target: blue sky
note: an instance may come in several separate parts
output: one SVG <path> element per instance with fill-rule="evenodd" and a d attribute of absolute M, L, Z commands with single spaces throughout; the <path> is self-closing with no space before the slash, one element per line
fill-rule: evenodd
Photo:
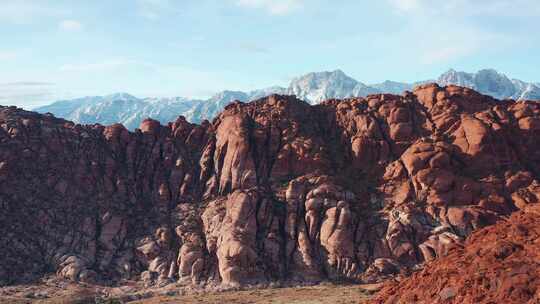
<path fill-rule="evenodd" d="M 389 79 L 399 81 L 414 81 L 433 78 L 450 68 L 471 71 L 489 67 L 526 81 L 540 82 L 540 0 L 381 0 L 377 1 L 349 0 L 104 0 L 0 0 L 0 104 L 13 104 L 27 108 L 48 103 L 52 100 L 90 95 L 103 95 L 121 91 L 140 96 L 174 96 L 207 97 L 222 89 L 249 90 L 274 85 L 286 86 L 292 78 L 307 72 L 340 69 L 361 82 L 374 83 Z"/>

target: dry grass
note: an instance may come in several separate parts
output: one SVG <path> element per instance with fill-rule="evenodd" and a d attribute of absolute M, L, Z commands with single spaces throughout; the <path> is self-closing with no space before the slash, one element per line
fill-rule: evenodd
<path fill-rule="evenodd" d="M 348 304 L 353 303 L 357 304 L 369 299 L 371 292 L 356 285 L 344 286 L 324 285 L 309 287 L 300 287 L 252 290 L 242 291 L 234 291 L 194 295 L 163 297 L 159 297 L 151 298 L 135 302 L 141 304 L 173 303 L 192 304 L 282 304 Z"/>
<path fill-rule="evenodd" d="M 12 303 L 16 304 L 37 303 L 47 304 L 51 303 L 106 304 L 128 303 L 149 304 L 167 303 L 192 304 L 246 304 L 250 303 L 257 304 L 346 304 L 353 303 L 358 304 L 370 298 L 374 292 L 378 290 L 378 286 L 368 285 L 342 285 L 324 284 L 315 286 L 261 289 L 238 291 L 212 292 L 201 292 L 178 296 L 176 292 L 166 293 L 146 292 L 137 288 L 131 290 L 123 296 L 108 298 L 104 297 L 102 292 L 94 286 L 85 286 L 74 284 L 56 286 L 46 285 L 38 285 L 18 286 L 0 289 L 0 303 Z M 142 296 L 134 298 L 130 296 L 133 292 Z M 174 291 L 174 287 L 168 290 Z"/>

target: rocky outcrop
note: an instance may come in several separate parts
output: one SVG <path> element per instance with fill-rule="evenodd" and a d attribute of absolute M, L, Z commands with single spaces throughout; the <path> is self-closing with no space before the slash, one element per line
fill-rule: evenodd
<path fill-rule="evenodd" d="M 498 101 L 463 87 L 426 85 L 399 96 L 387 94 L 341 100 L 330 100 L 314 107 L 291 96 L 274 95 L 251 103 L 232 102 L 214 121 L 191 125 L 182 117 L 166 125 L 146 119 L 134 133 L 119 125 L 76 125 L 71 122 L 10 107 L 0 109 L 0 284 L 10 284 L 32 280 L 50 272 L 74 281 L 120 284 L 124 280 L 139 280 L 150 286 L 179 282 L 192 285 L 232 287 L 258 284 L 332 281 L 373 282 L 415 269 L 418 265 L 447 255 L 475 230 L 491 224 L 520 209 L 536 204 L 539 198 L 540 148 L 540 103 Z"/>
<path fill-rule="evenodd" d="M 456 246 L 444 257 L 430 264 L 424 269 L 399 283 L 395 282 L 389 282 L 371 303 L 540 303 L 540 265 L 538 265 L 540 244 L 540 205 L 532 205 L 514 214 L 509 218 L 501 221 L 495 225 L 479 230 L 471 235 L 463 246 Z"/>

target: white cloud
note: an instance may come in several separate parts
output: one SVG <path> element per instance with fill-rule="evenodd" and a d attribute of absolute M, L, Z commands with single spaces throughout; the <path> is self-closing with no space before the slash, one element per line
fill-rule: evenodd
<path fill-rule="evenodd" d="M 447 63 L 467 57 L 490 52 L 500 52 L 520 44 L 524 37 L 517 35 L 512 36 L 500 33 L 496 33 L 476 28 L 455 26 L 440 29 L 436 28 L 438 35 L 434 35 L 429 39 L 417 46 L 419 50 L 420 59 L 420 63 L 425 64 L 432 64 Z"/>
<path fill-rule="evenodd" d="M 407 12 L 410 11 L 417 10 L 421 8 L 422 8 L 422 0 L 389 0 L 390 4 L 394 7 L 399 11 Z"/>
<path fill-rule="evenodd" d="M 150 20 L 157 20 L 165 13 L 171 9 L 171 4 L 169 0 L 138 0 L 137 2 L 139 14 L 143 17 Z"/>
<path fill-rule="evenodd" d="M 540 16 L 540 1 L 536 0 L 443 0 L 387 0 L 390 5 L 397 11 L 401 13 L 413 13 L 427 15 L 444 15 L 456 17 L 479 16 L 485 16 L 490 17 L 494 16 L 513 17 L 520 17 L 527 16 L 529 17 Z"/>
<path fill-rule="evenodd" d="M 101 62 L 89 63 L 65 64 L 60 67 L 60 71 L 67 72 L 92 72 L 109 70 L 118 68 L 127 65 L 134 63 L 130 60 L 124 59 L 112 59 L 114 60 L 109 60 Z"/>
<path fill-rule="evenodd" d="M 54 89 L 54 83 L 35 81 L 17 81 L 19 82 L 4 83 L 0 83 L 0 104 L 7 105 L 14 105 L 28 109 L 52 100 L 54 97 L 53 89 Z"/>
<path fill-rule="evenodd" d="M 97 72 L 117 72 L 119 71 L 124 72 L 128 70 L 137 70 L 144 69 L 147 71 L 160 72 L 183 69 L 188 69 L 184 67 L 176 65 L 165 65 L 128 58 L 118 58 L 114 59 L 106 60 L 99 62 L 85 63 L 67 64 L 63 65 L 58 69 L 62 72 L 88 73 Z M 189 71 L 193 73 L 193 70 Z"/>
<path fill-rule="evenodd" d="M 5 61 L 12 60 L 18 57 L 18 54 L 16 52 L 8 51 L 0 51 L 0 61 Z"/>
<path fill-rule="evenodd" d="M 64 20 L 60 22 L 59 26 L 62 30 L 69 31 L 79 31 L 82 29 L 82 25 L 79 21 L 75 20 Z"/>
<path fill-rule="evenodd" d="M 237 46 L 242 50 L 251 53 L 259 53 L 261 54 L 270 52 L 268 51 L 270 50 L 266 47 L 259 45 L 251 43 L 244 43 Z"/>
<path fill-rule="evenodd" d="M 30 87 L 49 86 L 53 86 L 54 84 L 55 83 L 40 81 L 15 81 L 17 82 L 1 83 L 0 84 L 0 88 L 5 87 Z"/>
<path fill-rule="evenodd" d="M 242 7 L 264 9 L 269 13 L 273 15 L 285 15 L 290 13 L 302 7 L 303 0 L 238 0 L 237 5 Z"/>
<path fill-rule="evenodd" d="M 430 50 L 426 50 L 422 55 L 421 59 L 422 63 L 427 64 L 433 64 L 437 63 L 446 62 L 470 55 L 476 51 L 477 47 L 465 46 L 443 46 L 439 48 L 435 48 Z"/>
<path fill-rule="evenodd" d="M 210 71 L 195 67 L 183 65 L 172 62 L 151 62 L 129 57 L 122 58 L 111 58 L 100 61 L 74 63 L 66 64 L 60 67 L 58 73 L 53 73 L 57 78 L 52 80 L 64 88 L 71 86 L 69 93 L 71 97 L 101 94 L 107 94 L 117 91 L 126 91 L 139 96 L 189 96 L 195 98 L 208 98 L 208 92 L 220 91 L 227 88 L 233 88 L 238 86 L 230 82 L 235 78 L 217 74 L 214 70 Z M 61 93 L 56 89 L 56 96 L 68 96 L 64 93 Z M 112 83 L 110 79 L 116 79 Z"/>
<path fill-rule="evenodd" d="M 44 1 L 26 0 L 0 0 L 0 22 L 5 22 L 17 24 L 24 24 L 31 23 L 44 18 L 51 18 L 64 15 L 68 13 L 64 8 L 53 7 L 43 4 Z"/>
<path fill-rule="evenodd" d="M 414 43 L 404 47 L 412 59 L 419 64 L 451 64 L 465 58 L 471 58 L 484 54 L 492 54 L 505 52 L 516 45 L 524 45 L 531 39 L 530 34 L 513 30 L 509 27 L 493 26 L 493 23 L 482 21 L 489 20 L 501 22 L 500 18 L 509 18 L 504 22 L 512 23 L 531 16 L 540 16 L 540 1 L 535 0 L 419 0 L 386 0 L 391 7 L 404 18 L 403 24 L 394 35 L 400 41 L 414 41 Z"/>

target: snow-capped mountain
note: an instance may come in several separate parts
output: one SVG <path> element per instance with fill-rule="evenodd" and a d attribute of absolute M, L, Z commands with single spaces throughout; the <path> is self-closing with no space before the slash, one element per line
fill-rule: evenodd
<path fill-rule="evenodd" d="M 255 100 L 268 96 L 272 94 L 279 94 L 283 95 L 288 94 L 288 90 L 285 88 L 278 86 L 274 86 L 266 88 L 252 91 L 248 93 L 248 99 L 251 100 Z"/>
<path fill-rule="evenodd" d="M 183 113 L 187 120 L 195 123 L 199 123 L 206 119 L 210 120 L 216 116 L 226 105 L 236 100 L 243 101 L 248 101 L 250 97 L 246 93 L 238 91 L 224 91 L 215 95 L 209 99 L 205 101 L 199 102 L 189 109 Z"/>
<path fill-rule="evenodd" d="M 235 100 L 245 102 L 258 99 L 275 93 L 293 95 L 312 104 L 333 98 L 362 97 L 370 94 L 387 93 L 399 94 L 419 84 L 431 82 L 436 82 L 442 85 L 454 84 L 472 88 L 482 93 L 500 99 L 508 98 L 518 100 L 525 99 L 540 100 L 540 83 L 530 83 L 510 78 L 490 68 L 473 73 L 459 72 L 451 69 L 435 80 L 422 81 L 414 83 L 406 83 L 390 81 L 367 85 L 352 78 L 340 70 L 325 72 L 310 73 L 293 79 L 287 88 L 276 86 L 249 92 L 233 91 L 223 91 L 206 100 L 199 100 L 181 97 L 165 98 L 138 98 L 126 93 L 119 93 L 101 97 L 96 96 L 60 101 L 33 110 L 44 113 L 49 112 L 55 115 L 78 123 L 87 124 L 100 123 L 105 125 L 120 122 L 130 129 L 138 127 L 143 120 L 148 117 L 158 120 L 163 123 L 173 121 L 180 115 L 185 116 L 188 121 L 199 123 L 205 119 L 212 120 L 226 105 Z"/>
<path fill-rule="evenodd" d="M 204 101 L 195 103 L 193 107 L 181 114 L 185 116 L 188 121 L 198 123 L 206 119 L 211 120 L 221 112 L 225 106 L 234 101 L 239 101 L 246 102 L 262 98 L 274 94 L 287 94 L 287 89 L 277 86 L 266 88 L 249 92 L 233 91 L 223 91 Z"/>
<path fill-rule="evenodd" d="M 414 85 L 413 84 L 398 82 L 388 80 L 378 84 L 373 84 L 369 86 L 373 88 L 374 88 L 381 92 L 387 93 L 400 94 L 408 90 L 412 90 Z"/>
<path fill-rule="evenodd" d="M 512 82 L 516 88 L 518 93 L 513 96 L 512 98 L 518 100 L 540 100 L 540 83 L 527 83 L 520 80 L 514 79 L 513 78 Z"/>
<path fill-rule="evenodd" d="M 475 73 L 458 72 L 454 70 L 450 70 L 439 77 L 438 83 L 442 85 L 455 84 L 462 86 L 469 87 L 483 93 L 500 99 L 514 96 L 517 90 L 511 80 L 503 74 L 499 74 L 497 71 L 485 69 Z"/>
<path fill-rule="evenodd" d="M 331 72 L 326 72 L 310 73 L 300 77 L 293 79 L 288 89 L 288 94 L 295 95 L 299 98 L 307 101 L 310 103 L 315 104 L 331 98 L 344 98 L 358 96 L 364 96 L 381 92 L 377 89 L 366 85 L 348 76 L 340 70 L 336 70 Z"/>
<path fill-rule="evenodd" d="M 499 99 L 506 99 L 523 100 L 527 99 L 532 100 L 540 99 L 540 87 L 538 84 L 530 83 L 515 79 L 510 79 L 507 76 L 492 69 L 487 69 L 481 70 L 475 73 L 458 72 L 452 69 L 439 77 L 437 81 L 440 85 L 454 84 L 471 88 L 476 90 L 486 95 L 489 95 Z"/>
<path fill-rule="evenodd" d="M 56 116 L 82 124 L 91 124 L 98 123 L 106 125 L 117 123 L 121 123 L 127 128 L 132 130 L 138 127 L 143 120 L 149 117 L 157 120 L 164 124 L 174 120 L 181 115 L 185 116 L 188 121 L 195 123 L 199 123 L 206 119 L 211 120 L 228 104 L 236 100 L 245 102 L 267 96 L 275 93 L 286 94 L 286 89 L 279 87 L 272 87 L 253 91 L 248 93 L 237 91 L 223 91 L 206 100 L 199 100 L 180 97 L 166 98 L 138 98 L 126 93 L 120 93 L 104 96 L 94 96 L 75 99 L 58 101 L 49 105 L 33 109 L 42 113 L 50 112 Z"/>
<path fill-rule="evenodd" d="M 120 122 L 130 129 L 137 128 L 145 118 L 150 117 L 165 122 L 176 120 L 178 113 L 184 113 L 196 105 L 203 102 L 184 98 L 153 98 L 141 99 L 125 93 L 111 94 L 113 95 L 87 97 L 71 100 L 65 100 L 56 102 L 50 105 L 34 109 L 39 112 L 49 112 L 57 116 L 82 124 L 91 124 L 98 123 L 106 125 Z"/>

